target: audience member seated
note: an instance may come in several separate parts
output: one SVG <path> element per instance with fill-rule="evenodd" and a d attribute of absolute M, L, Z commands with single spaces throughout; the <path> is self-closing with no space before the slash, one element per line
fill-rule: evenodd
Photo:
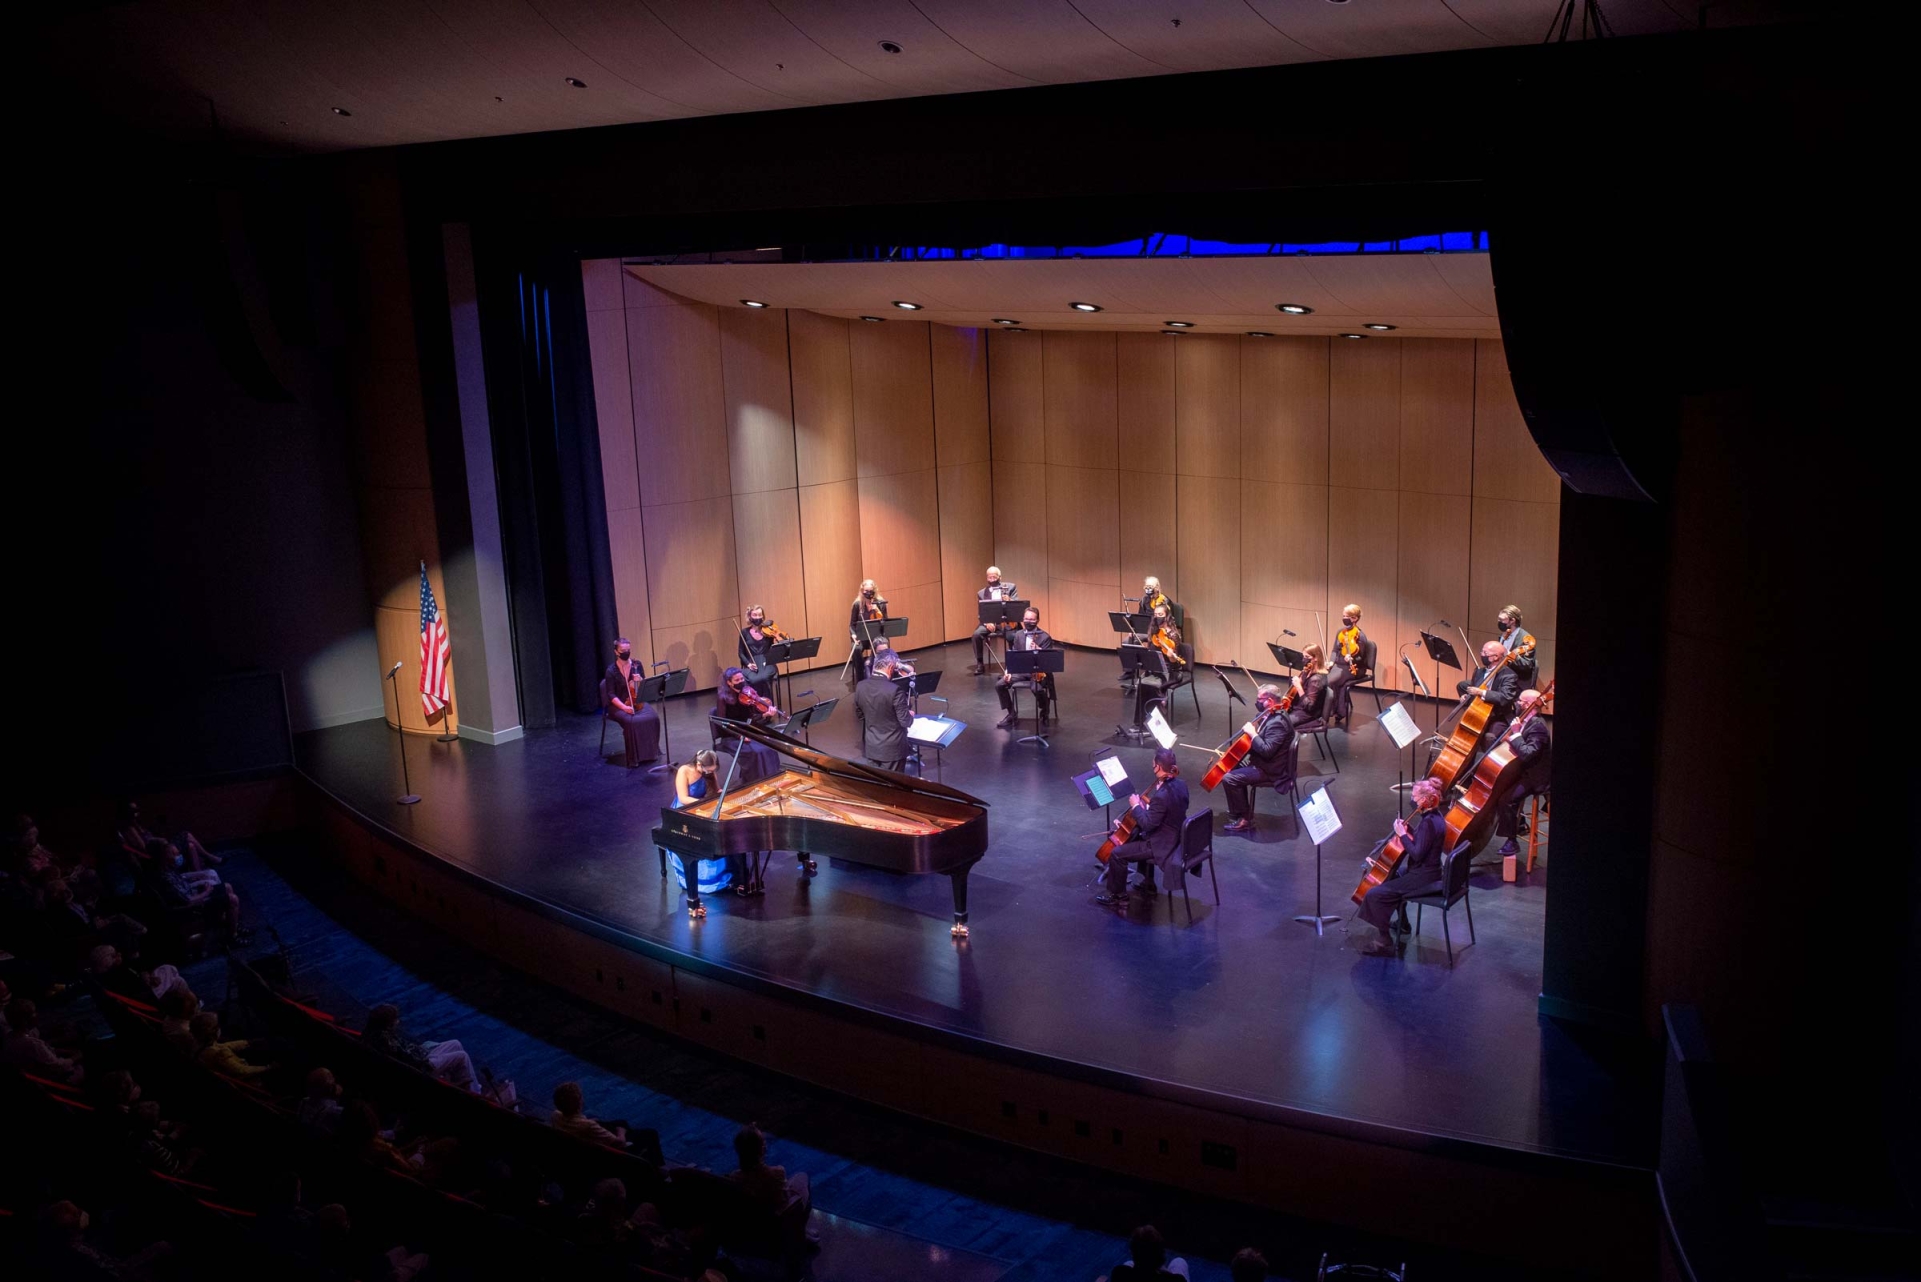
<path fill-rule="evenodd" d="M 327 1139 L 335 1136 L 344 1110 L 340 1102 L 341 1089 L 330 1069 L 322 1066 L 311 1069 L 306 1078 L 306 1092 L 296 1108 L 297 1119 L 309 1130 Z"/>
<path fill-rule="evenodd" d="M 1134 1230 L 1129 1239 L 1130 1259 L 1115 1267 L 1106 1282 L 1146 1282 L 1151 1279 L 1188 1278 L 1189 1270 L 1185 1259 L 1168 1259 L 1164 1241 L 1159 1231 L 1153 1225 L 1143 1225 Z"/>
<path fill-rule="evenodd" d="M 179 848 L 172 843 L 157 840 L 149 844 L 147 851 L 151 866 L 150 883 L 162 902 L 170 907 L 204 908 L 224 925 L 232 942 L 242 944 L 251 943 L 252 935 L 241 928 L 241 907 L 238 895 L 232 885 L 221 882 L 217 873 L 188 869 Z"/>
<path fill-rule="evenodd" d="M 273 1070 L 273 1066 L 251 1064 L 240 1055 L 250 1044 L 244 1039 L 221 1041 L 218 1015 L 210 1011 L 201 1011 L 192 1018 L 189 1025 L 196 1049 L 195 1059 L 200 1065 L 224 1076 L 245 1080 L 266 1075 Z"/>
<path fill-rule="evenodd" d="M 202 1151 L 185 1144 L 185 1127 L 162 1118 L 158 1101 L 140 1100 L 132 1105 L 128 1118 L 127 1137 L 130 1147 L 139 1161 L 151 1169 L 176 1178 L 190 1175 L 203 1157 Z"/>
<path fill-rule="evenodd" d="M 556 1087 L 553 1097 L 555 1109 L 551 1117 L 551 1125 L 557 1130 L 575 1137 L 606 1145 L 625 1148 L 629 1146 L 626 1123 L 622 1121 L 600 1122 L 584 1114 L 584 1099 L 582 1090 L 578 1083 L 566 1082 Z"/>
<path fill-rule="evenodd" d="M 158 832 L 145 826 L 139 805 L 131 800 L 120 804 L 116 833 L 122 846 L 133 852 L 145 852 L 154 840 L 167 840 Z M 219 865 L 224 861 L 209 850 L 190 832 L 181 831 L 171 841 L 181 848 L 188 868 L 197 872 Z"/>
<path fill-rule="evenodd" d="M 627 1190 L 623 1181 L 613 1177 L 599 1181 L 568 1232 L 580 1244 L 621 1255 L 629 1262 L 682 1274 L 689 1257 L 685 1244 L 661 1224 L 656 1206 L 645 1202 L 629 1211 Z"/>
<path fill-rule="evenodd" d="M 164 1241 L 152 1243 L 132 1255 L 116 1256 L 88 1239 L 91 1216 L 73 1201 L 58 1201 L 48 1207 L 41 1218 L 44 1234 L 41 1261 L 47 1277 L 77 1280 L 137 1280 L 154 1276 L 151 1265 L 171 1254 L 172 1247 Z"/>
<path fill-rule="evenodd" d="M 338 1202 L 320 1207 L 314 1214 L 312 1239 L 315 1263 L 330 1277 L 357 1282 L 408 1282 L 428 1267 L 430 1260 L 426 1254 L 412 1252 L 402 1244 L 383 1250 L 361 1246 L 355 1234 L 347 1208 Z"/>
<path fill-rule="evenodd" d="M 28 1072 L 78 1085 L 84 1080 L 84 1071 L 77 1057 L 63 1056 L 43 1038 L 40 1031 L 37 1004 L 30 1000 L 19 997 L 7 1006 L 6 1021 L 9 1029 L 0 1058 L 6 1063 Z"/>
<path fill-rule="evenodd" d="M 199 1048 L 190 1025 L 199 1012 L 198 998 L 191 990 L 182 985 L 167 990 L 160 998 L 158 1004 L 162 1016 L 161 1031 L 167 1041 L 186 1057 L 196 1056 Z"/>
<path fill-rule="evenodd" d="M 111 944 L 101 944 L 93 948 L 89 956 L 89 970 L 103 987 L 122 996 L 149 1004 L 155 1004 L 168 994 L 179 990 L 192 998 L 192 990 L 177 968 L 168 963 L 136 969 L 124 953 Z"/>
<path fill-rule="evenodd" d="M 381 1004 L 370 1011 L 363 1036 L 364 1044 L 451 1085 L 478 1093 L 480 1088 L 471 1059 L 457 1040 L 422 1043 L 407 1038 L 399 1027 L 400 1013 L 392 1004 Z"/>
<path fill-rule="evenodd" d="M 452 1139 L 433 1139 L 417 1137 L 403 1143 L 396 1142 L 392 1131 L 385 1129 L 372 1105 L 363 1100 L 356 1100 L 345 1107 L 336 1127 L 336 1141 L 349 1153 L 368 1163 L 419 1178 L 424 1182 L 437 1185 L 457 1152 L 457 1143 Z"/>
<path fill-rule="evenodd" d="M 733 1143 L 740 1167 L 728 1177 L 740 1184 L 752 1202 L 777 1216 L 791 1206 L 797 1205 L 811 1212 L 811 1196 L 808 1177 L 804 1172 L 789 1176 L 783 1167 L 766 1163 L 767 1138 L 756 1124 L 750 1123 L 737 1132 Z"/>
<path fill-rule="evenodd" d="M 1230 1282 L 1265 1282 L 1269 1275 L 1269 1265 L 1265 1256 L 1252 1247 L 1242 1249 L 1236 1253 L 1230 1262 Z"/>

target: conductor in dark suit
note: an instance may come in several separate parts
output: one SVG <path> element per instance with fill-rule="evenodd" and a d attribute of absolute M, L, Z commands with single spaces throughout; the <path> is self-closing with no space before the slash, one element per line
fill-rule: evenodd
<path fill-rule="evenodd" d="M 1510 665 L 1502 664 L 1506 651 L 1499 641 L 1490 641 L 1482 647 L 1481 656 L 1482 662 L 1469 679 L 1457 683 L 1457 693 L 1465 696 L 1472 693 L 1488 702 L 1492 708 L 1485 730 L 1490 743 L 1504 733 L 1513 715 L 1520 684 L 1519 677 Z"/>
<path fill-rule="evenodd" d="M 1266 684 L 1257 689 L 1256 718 L 1243 728 L 1251 734 L 1252 744 L 1241 764 L 1224 776 L 1222 784 L 1232 818 L 1223 828 L 1223 833 L 1241 833 L 1253 830 L 1254 787 L 1289 783 L 1294 766 L 1293 749 L 1296 731 L 1279 707 L 1283 692 L 1277 686 Z"/>
<path fill-rule="evenodd" d="M 1154 754 L 1155 786 L 1146 794 L 1136 794 L 1130 799 L 1131 811 L 1136 817 L 1138 826 L 1135 835 L 1112 852 L 1104 874 L 1105 890 L 1096 896 L 1096 902 L 1107 906 L 1124 902 L 1129 863 L 1139 862 L 1144 877 L 1139 889 L 1145 895 L 1156 895 L 1155 868 L 1159 867 L 1171 878 L 1180 875 L 1182 855 L 1182 834 L 1189 806 L 1189 789 L 1180 777 L 1176 753 L 1164 747 Z"/>
<path fill-rule="evenodd" d="M 864 756 L 875 766 L 895 772 L 903 772 L 909 747 L 906 731 L 914 719 L 908 709 L 907 691 L 892 680 L 899 667 L 899 658 L 891 649 L 881 648 L 876 651 L 871 674 L 859 682 L 854 693 L 855 714 L 862 727 Z"/>
<path fill-rule="evenodd" d="M 1527 716 L 1524 723 L 1510 728 L 1504 736 L 1519 763 L 1519 777 L 1501 805 L 1497 817 L 1496 834 L 1506 839 L 1498 852 L 1502 856 L 1518 854 L 1519 810 L 1527 798 L 1545 793 L 1548 789 L 1551 777 L 1551 735 L 1545 720 L 1539 715 Z M 1517 723 L 1540 701 L 1540 692 L 1530 689 L 1521 692 L 1517 700 Z"/>
<path fill-rule="evenodd" d="M 1381 932 L 1382 938 L 1362 951 L 1368 955 L 1396 955 L 1399 951 L 1390 934 L 1390 919 L 1410 896 L 1430 893 L 1442 887 L 1442 859 L 1448 826 L 1439 805 L 1445 793 L 1437 782 L 1426 777 L 1415 784 L 1411 793 L 1416 813 L 1407 820 L 1396 818 L 1393 831 L 1403 839 L 1404 857 L 1395 874 L 1366 893 L 1358 915 Z"/>

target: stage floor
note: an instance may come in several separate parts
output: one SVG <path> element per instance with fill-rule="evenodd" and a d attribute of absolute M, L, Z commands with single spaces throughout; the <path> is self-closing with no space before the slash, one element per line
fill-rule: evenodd
<path fill-rule="evenodd" d="M 940 693 L 969 728 L 943 758 L 941 778 L 991 803 L 989 851 L 970 876 L 971 939 L 953 942 L 948 878 L 899 876 L 827 862 L 809 885 L 777 855 L 764 898 L 713 897 L 704 923 L 690 924 L 678 887 L 661 877 L 649 834 L 672 795 L 669 777 L 619 768 L 619 727 L 608 726 L 608 760 L 596 754 L 600 718 L 566 715 L 561 726 L 500 746 L 407 740 L 417 806 L 400 807 L 399 739 L 377 720 L 300 735 L 298 768 L 349 805 L 427 851 L 513 889 L 712 964 L 892 1016 L 1083 1065 L 1420 1135 L 1638 1166 L 1650 1163 L 1655 1135 L 1652 1082 L 1536 1012 L 1548 876 L 1544 867 L 1504 885 L 1496 864 L 1474 875 L 1475 944 L 1458 907 L 1453 916 L 1456 963 L 1450 970 L 1436 913 L 1399 961 L 1358 955 L 1371 930 L 1334 923 L 1323 938 L 1292 917 L 1315 911 L 1315 853 L 1269 792 L 1253 837 L 1220 836 L 1225 798 L 1199 790 L 1202 754 L 1182 752 L 1196 807 L 1214 807 L 1220 906 L 1203 875 L 1189 884 L 1195 921 L 1189 927 L 1178 895 L 1133 901 L 1124 915 L 1091 902 L 1100 813 L 1086 810 L 1070 780 L 1099 752 L 1116 751 L 1136 779 L 1151 777 L 1148 752 L 1115 735 L 1132 710 L 1111 652 L 1070 651 L 1051 748 L 1015 742 L 1032 727 L 1001 732 L 991 678 L 969 676 L 965 642 L 915 655 L 923 671 L 948 668 Z M 1345 827 L 1323 851 L 1323 911 L 1349 917 L 1361 859 L 1396 815 L 1395 773 L 1408 760 L 1372 721 L 1374 699 L 1360 695 L 1354 732 L 1333 732 L 1340 772 L 1302 745 L 1302 794 L 1328 784 Z M 1218 680 L 1204 672 L 1200 716 L 1183 690 L 1170 711 L 1184 742 L 1214 745 L 1229 725 Z M 705 744 L 711 694 L 670 703 L 667 724 L 677 758 Z M 846 704 L 812 734 L 816 747 L 856 757 L 856 724 Z M 834 669 L 796 675 L 794 690 L 845 695 Z"/>

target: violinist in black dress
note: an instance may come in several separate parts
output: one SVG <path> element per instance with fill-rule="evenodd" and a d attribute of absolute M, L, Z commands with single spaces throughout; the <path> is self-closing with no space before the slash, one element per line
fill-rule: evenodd
<path fill-rule="evenodd" d="M 765 609 L 756 604 L 749 610 L 746 621 L 740 632 L 737 647 L 739 666 L 746 672 L 748 684 L 752 686 L 765 698 L 772 699 L 778 675 L 778 667 L 767 655 L 775 641 L 768 631 Z"/>
<path fill-rule="evenodd" d="M 635 699 L 633 687 L 642 674 L 633 665 L 631 642 L 624 637 L 616 640 L 615 657 L 603 674 L 603 684 L 607 699 L 606 715 L 621 726 L 625 748 L 625 766 L 634 768 L 659 759 L 661 726 L 659 716 L 650 706 Z"/>

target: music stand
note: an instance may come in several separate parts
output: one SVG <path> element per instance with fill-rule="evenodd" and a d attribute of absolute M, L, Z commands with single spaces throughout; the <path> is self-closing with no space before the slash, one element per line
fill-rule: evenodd
<path fill-rule="evenodd" d="M 967 723 L 945 716 L 925 716 L 917 714 L 908 730 L 909 743 L 916 744 L 925 743 L 935 749 L 937 782 L 941 774 L 942 760 L 941 753 L 944 748 L 953 744 L 967 727 Z M 917 750 L 913 755 L 918 756 Z"/>
<path fill-rule="evenodd" d="M 1247 701 L 1238 691 L 1223 671 L 1216 665 L 1209 665 L 1222 683 L 1228 697 L 1226 708 L 1227 716 L 1227 734 L 1230 739 L 1234 734 L 1235 715 L 1233 711 L 1233 704 L 1237 702 L 1245 706 Z"/>
<path fill-rule="evenodd" d="M 988 636 L 990 655 L 993 642 L 1000 641 L 1004 653 L 1004 632 L 998 629 L 1010 625 L 1018 625 L 1031 604 L 1028 600 L 1005 595 L 1001 601 L 986 600 L 977 602 L 977 618 L 980 625 L 997 627 Z M 999 665 L 1005 670 L 1005 665 L 1003 660 Z"/>
<path fill-rule="evenodd" d="M 635 698 L 639 702 L 661 705 L 659 715 L 662 727 L 664 751 L 667 757 L 666 763 L 650 767 L 649 774 L 670 772 L 676 769 L 672 759 L 671 736 L 668 726 L 668 717 L 664 707 L 665 700 L 684 692 L 688 684 L 691 669 L 683 667 L 643 679 L 635 684 Z"/>
<path fill-rule="evenodd" d="M 1139 742 L 1145 735 L 1143 724 L 1144 701 L 1149 697 L 1148 690 L 1141 678 L 1147 674 L 1159 675 L 1164 671 L 1159 662 L 1163 657 L 1160 652 L 1145 644 L 1130 641 L 1121 643 L 1117 651 L 1121 665 L 1123 683 L 1133 682 L 1135 694 L 1134 722 L 1129 726 L 1116 725 L 1118 733 Z"/>
<path fill-rule="evenodd" d="M 1443 665 L 1464 671 L 1463 665 L 1449 640 L 1423 630 L 1419 634 L 1422 644 L 1430 658 L 1434 660 L 1436 676 L 1433 689 L 1438 692 L 1441 687 L 1440 669 Z M 1437 693 L 1434 708 L 1434 731 L 1438 733 L 1440 714 Z"/>
<path fill-rule="evenodd" d="M 1063 650 L 1010 650 L 1003 651 L 1008 676 L 1028 675 L 1034 680 L 1036 728 L 1034 734 L 1018 739 L 1019 743 L 1038 742 L 1044 747 L 1052 747 L 1041 731 L 1040 711 L 1041 707 L 1041 675 L 1064 672 L 1066 654 Z"/>
<path fill-rule="evenodd" d="M 848 660 L 843 664 L 842 677 L 844 681 L 855 656 L 864 652 L 871 656 L 876 641 L 882 638 L 898 637 L 906 634 L 909 621 L 907 617 L 874 620 L 864 618 L 856 624 L 857 634 L 851 646 Z M 868 674 L 864 667 L 859 676 L 863 678 Z"/>
<path fill-rule="evenodd" d="M 1298 668 L 1302 669 L 1306 668 L 1306 657 L 1302 651 L 1274 643 L 1268 643 L 1268 648 L 1275 659 L 1282 666 L 1283 670 L 1289 673 Z"/>
<path fill-rule="evenodd" d="M 786 679 L 788 692 L 786 701 L 791 701 L 793 697 L 791 689 L 791 672 L 780 673 L 780 664 L 810 660 L 817 657 L 823 639 L 817 636 L 772 643 L 767 652 L 769 660 L 775 664 L 778 679 Z"/>
<path fill-rule="evenodd" d="M 890 679 L 892 683 L 909 694 L 911 703 L 917 703 L 918 698 L 923 695 L 932 696 L 937 689 L 942 675 L 940 670 L 926 673 L 914 673 L 910 675 L 898 675 Z M 917 745 L 911 745 L 907 760 L 917 765 L 922 763 Z M 938 700 L 943 703 L 947 702 L 944 698 Z"/>

